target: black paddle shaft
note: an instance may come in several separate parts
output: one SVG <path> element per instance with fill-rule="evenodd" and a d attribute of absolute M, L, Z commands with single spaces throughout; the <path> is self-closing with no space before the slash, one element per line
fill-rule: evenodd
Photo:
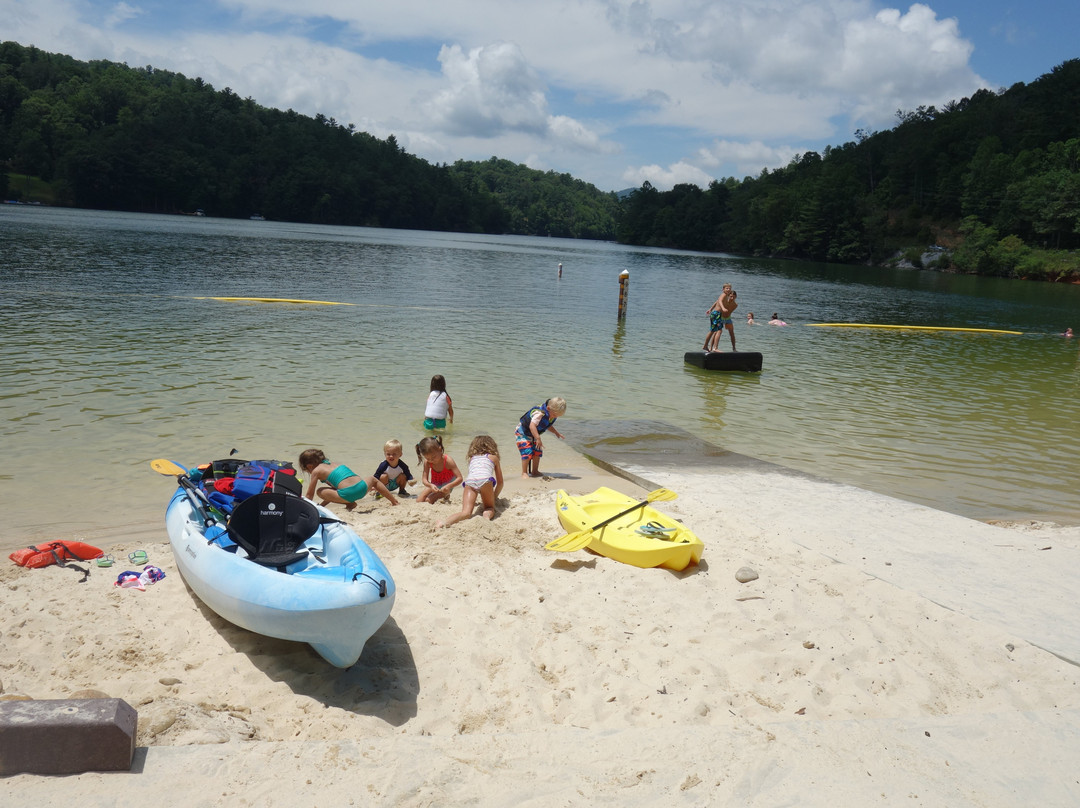
<path fill-rule="evenodd" d="M 210 505 L 209 501 L 204 498 L 205 496 L 191 480 L 185 475 L 178 475 L 177 479 L 180 485 L 195 508 L 197 512 L 201 513 L 204 519 L 205 527 L 210 527 L 216 525 L 217 521 L 211 514 L 209 509 Z"/>
<path fill-rule="evenodd" d="M 608 518 L 589 529 L 589 530 L 594 531 L 609 524 L 614 521 L 632 512 L 649 504 L 649 500 L 644 500 Z"/>

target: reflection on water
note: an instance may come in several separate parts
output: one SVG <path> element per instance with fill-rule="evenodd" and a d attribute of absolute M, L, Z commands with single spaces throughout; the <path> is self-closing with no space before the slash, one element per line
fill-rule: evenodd
<path fill-rule="evenodd" d="M 754 396 L 761 383 L 762 376 L 758 373 L 740 372 L 721 372 L 704 370 L 685 363 L 682 374 L 696 389 L 702 405 L 697 422 L 703 434 L 718 434 L 725 426 L 725 413 L 729 396 Z"/>
<path fill-rule="evenodd" d="M 445 375 L 457 418 L 445 435 L 449 451 L 462 451 L 475 433 L 491 433 L 511 457 L 513 424 L 526 408 L 556 394 L 570 401 L 560 429 L 573 441 L 575 422 L 661 422 L 699 437 L 703 444 L 657 437 L 664 429 L 615 426 L 606 440 L 661 453 L 732 452 L 981 518 L 1043 516 L 1080 524 L 1080 493 L 1068 473 L 1080 451 L 1078 341 L 1058 337 L 1080 310 L 1080 288 L 898 271 L 747 259 L 551 239 L 480 236 L 2 207 L 0 231 L 6 254 L 0 282 L 0 437 L 5 451 L 0 506 L 14 527 L 7 542 L 144 519 L 160 523 L 169 484 L 147 470 L 152 457 L 193 464 L 239 448 L 241 455 L 292 458 L 307 446 L 322 446 L 333 458 L 375 471 L 386 438 L 416 443 L 431 375 Z M 736 323 L 739 348 L 765 355 L 761 374 L 710 372 L 684 365 L 682 353 L 699 346 L 709 324 L 703 313 L 725 280 L 733 283 L 746 310 L 783 312 L 789 328 Z M 803 323 L 842 321 L 1016 329 L 1022 336 L 802 327 Z M 348 301 L 352 307 L 223 303 L 211 295 Z M 619 272 L 629 267 L 635 286 L 625 321 L 616 317 Z"/>
<path fill-rule="evenodd" d="M 626 323 L 625 318 L 617 318 L 613 341 L 612 353 L 616 359 L 622 358 L 624 351 L 624 342 L 626 335 Z"/>

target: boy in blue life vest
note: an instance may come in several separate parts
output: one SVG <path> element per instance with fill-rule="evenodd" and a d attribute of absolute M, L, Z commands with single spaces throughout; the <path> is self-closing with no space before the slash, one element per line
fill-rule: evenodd
<path fill-rule="evenodd" d="M 556 419 L 565 413 L 567 404 L 562 397 L 552 397 L 539 406 L 529 409 L 520 419 L 515 431 L 516 444 L 522 459 L 522 478 L 539 477 L 539 461 L 543 454 L 542 434 L 549 430 L 559 438 L 564 438 L 554 426 Z"/>

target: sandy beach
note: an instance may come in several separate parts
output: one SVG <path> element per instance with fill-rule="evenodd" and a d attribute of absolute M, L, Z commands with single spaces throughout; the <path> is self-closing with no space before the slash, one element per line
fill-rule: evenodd
<path fill-rule="evenodd" d="M 626 467 L 615 477 L 559 443 L 544 460 L 545 480 L 510 478 L 494 522 L 474 518 L 439 532 L 433 526 L 449 509 L 407 500 L 398 508 L 368 498 L 346 518 L 387 563 L 399 587 L 394 612 L 349 671 L 330 667 L 305 645 L 265 638 L 234 627 L 201 605 L 176 572 L 163 526 L 107 549 L 119 559 L 142 548 L 167 577 L 143 591 L 112 586 L 125 565 L 92 571 L 86 584 L 65 568 L 27 570 L 0 563 L 1 697 L 70 698 L 89 690 L 128 701 L 139 712 L 138 747 L 132 772 L 46 777 L 23 774 L 0 779 L 0 801 L 6 806 L 144 806 L 149 800 L 185 806 L 481 805 L 779 805 L 1072 806 L 1080 803 L 1080 614 L 1073 594 L 1080 575 L 1080 529 L 1037 523 L 990 525 L 754 462 L 715 468 Z M 680 497 L 656 506 L 688 524 L 706 543 L 702 563 L 681 573 L 636 569 L 590 553 L 552 554 L 542 546 L 562 534 L 553 505 L 557 488 L 584 494 L 602 484 L 639 496 L 663 485 Z M 747 584 L 734 577 L 745 566 L 759 575 Z M 163 508 L 172 486 L 162 479 Z"/>

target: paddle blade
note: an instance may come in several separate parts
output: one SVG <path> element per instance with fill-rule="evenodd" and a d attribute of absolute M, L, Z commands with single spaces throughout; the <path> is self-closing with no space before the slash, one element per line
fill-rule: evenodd
<path fill-rule="evenodd" d="M 572 552 L 586 547 L 592 539 L 593 531 L 587 530 L 567 534 L 546 544 L 544 549 L 557 552 Z"/>
<path fill-rule="evenodd" d="M 150 465 L 153 470 L 161 474 L 170 476 L 185 475 L 189 472 L 187 469 L 171 461 L 160 458 L 151 461 Z"/>
<path fill-rule="evenodd" d="M 654 491 L 647 495 L 646 502 L 665 501 L 669 501 L 677 499 L 678 495 L 677 493 L 668 489 L 662 488 Z"/>

